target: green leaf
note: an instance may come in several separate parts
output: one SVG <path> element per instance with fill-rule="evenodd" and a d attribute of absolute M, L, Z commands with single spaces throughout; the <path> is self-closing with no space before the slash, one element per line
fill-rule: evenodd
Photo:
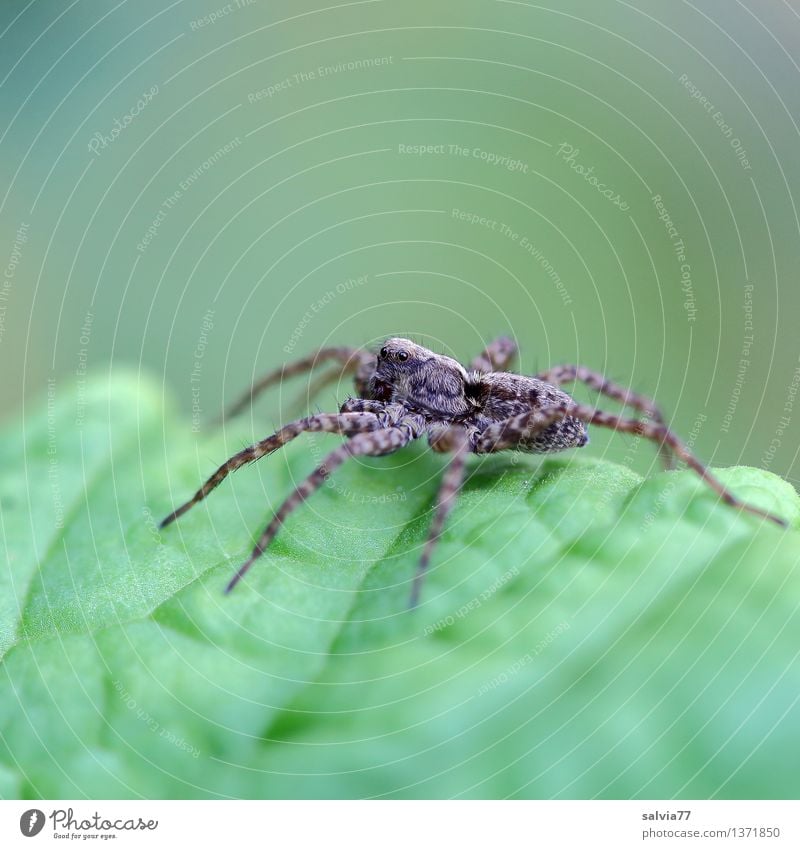
<path fill-rule="evenodd" d="M 472 459 L 469 480 L 440 542 L 418 611 L 406 610 L 411 580 L 423 544 L 444 459 L 418 444 L 390 457 L 354 461 L 292 516 L 269 551 L 230 597 L 222 588 L 282 499 L 337 441 L 334 437 L 303 436 L 285 450 L 239 472 L 176 524 L 160 532 L 156 523 L 226 457 L 256 437 L 245 420 L 197 434 L 163 402 L 161 388 L 126 374 L 76 387 L 52 386 L 42 408 L 0 439 L 4 472 L 0 500 L 5 566 L 0 574 L 0 795 L 6 797 L 485 797 L 796 798 L 800 676 L 796 634 L 800 633 L 800 500 L 791 486 L 770 473 L 741 467 L 718 472 L 741 497 L 783 515 L 794 527 L 784 531 L 726 506 L 689 471 L 660 473 L 644 481 L 628 469 L 578 453 L 542 460 L 514 455 Z"/>

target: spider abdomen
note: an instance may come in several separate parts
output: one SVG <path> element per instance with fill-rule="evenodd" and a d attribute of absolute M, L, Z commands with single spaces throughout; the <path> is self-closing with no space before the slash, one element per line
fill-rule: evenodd
<path fill-rule="evenodd" d="M 479 376 L 472 388 L 472 395 L 478 408 L 476 422 L 481 430 L 494 423 L 509 420 L 515 416 L 529 414 L 532 410 L 553 408 L 573 404 L 573 398 L 557 387 L 536 378 L 503 372 L 495 372 Z M 552 452 L 585 445 L 589 441 L 585 423 L 569 415 L 526 437 L 521 438 L 517 445 L 520 450 L 538 453 Z"/>
<path fill-rule="evenodd" d="M 536 433 L 529 438 L 520 440 L 519 446 L 520 450 L 536 453 L 549 453 L 575 447 L 581 447 L 587 444 L 589 439 L 586 427 L 582 421 L 571 417 L 565 417 Z"/>

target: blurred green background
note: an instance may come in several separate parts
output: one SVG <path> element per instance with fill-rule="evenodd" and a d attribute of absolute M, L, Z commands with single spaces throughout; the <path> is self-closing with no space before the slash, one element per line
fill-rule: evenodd
<path fill-rule="evenodd" d="M 560 362 L 581 362 L 660 400 L 672 424 L 714 466 L 746 464 L 768 469 L 797 484 L 800 407 L 798 146 L 800 13 L 791 2 L 560 2 L 369 0 L 353 2 L 82 2 L 4 0 L 0 12 L 0 335 L 4 419 L 22 421 L 47 386 L 80 428 L 87 375 L 132 368 L 153 375 L 184 412 L 186 440 L 210 433 L 207 423 L 260 373 L 324 344 L 372 344 L 388 334 L 404 334 L 465 361 L 501 332 L 516 337 L 527 373 Z M 656 454 L 622 437 L 595 431 L 587 454 L 626 463 L 641 474 L 652 469 Z M 260 407 L 249 425 L 258 437 L 289 411 L 283 389 Z M 314 403 L 332 410 L 347 388 L 327 389 Z"/>
<path fill-rule="evenodd" d="M 800 248 L 797 55 L 800 19 L 791 4 L 567 2 L 549 6 L 514 2 L 200 3 L 6 3 L 1 13 L 0 263 L 16 262 L 1 292 L 4 413 L 43 388 L 46 378 L 125 363 L 158 373 L 184 406 L 212 415 L 257 372 L 329 342 L 367 344 L 389 333 L 410 334 L 465 359 L 495 333 L 510 332 L 520 341 L 526 371 L 554 362 L 581 361 L 657 397 L 684 434 L 705 414 L 695 442 L 699 453 L 721 465 L 745 462 L 797 479 L 797 416 L 775 437 L 797 369 Z M 628 448 L 597 433 L 593 449 L 622 460 Z M 607 199 L 574 164 L 613 190 L 627 210 Z M 454 218 L 454 208 L 496 222 L 495 229 Z M 484 153 L 516 160 L 516 171 L 480 158 Z M 652 196 L 659 194 L 676 230 L 670 233 Z M 368 281 L 339 294 L 336 285 L 365 275 Z M 423 155 L 403 151 L 420 144 L 441 146 Z M 689 280 L 674 250 L 682 239 Z M 198 340 L 206 343 L 193 381 Z"/>

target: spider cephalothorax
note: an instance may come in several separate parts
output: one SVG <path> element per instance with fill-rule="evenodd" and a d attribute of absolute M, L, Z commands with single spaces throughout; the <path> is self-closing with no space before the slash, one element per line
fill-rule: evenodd
<path fill-rule="evenodd" d="M 410 410 L 426 415 L 451 420 L 462 418 L 468 414 L 471 408 L 466 396 L 467 372 L 460 363 L 448 357 L 436 354 L 408 340 L 400 338 L 392 338 L 387 340 L 378 352 L 376 365 L 369 383 L 370 397 L 380 400 L 403 404 Z"/>
<path fill-rule="evenodd" d="M 241 410 L 269 385 L 328 361 L 338 362 L 345 370 L 355 372 L 355 384 L 359 397 L 347 399 L 338 413 L 320 413 L 288 424 L 269 437 L 246 448 L 227 460 L 189 500 L 163 520 L 163 528 L 209 494 L 230 472 L 273 451 L 306 430 L 328 432 L 348 437 L 283 503 L 255 545 L 252 553 L 226 587 L 230 591 L 274 538 L 288 514 L 318 488 L 332 471 L 349 457 L 392 453 L 425 434 L 434 451 L 452 453 L 440 487 L 433 520 L 412 587 L 411 604 L 416 604 L 423 575 L 462 482 L 467 454 L 491 453 L 509 449 L 542 453 L 583 446 L 588 442 L 587 423 L 639 435 L 657 442 L 668 467 L 678 458 L 697 472 L 727 503 L 783 525 L 780 518 L 738 500 L 667 427 L 657 406 L 648 398 L 635 394 L 583 366 L 559 366 L 531 378 L 504 371 L 518 351 L 513 341 L 503 336 L 490 345 L 465 368 L 453 358 L 435 353 L 405 338 L 389 338 L 375 354 L 362 348 L 324 348 L 309 357 L 265 375 L 232 407 L 231 415 Z M 628 418 L 576 403 L 559 385 L 576 380 L 640 412 L 642 419 Z M 340 367 L 324 377 L 325 384 L 339 376 Z"/>

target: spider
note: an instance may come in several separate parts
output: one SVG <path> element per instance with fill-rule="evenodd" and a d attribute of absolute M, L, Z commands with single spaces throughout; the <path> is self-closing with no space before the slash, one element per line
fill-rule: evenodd
<path fill-rule="evenodd" d="M 272 452 L 306 431 L 334 433 L 346 437 L 283 503 L 225 589 L 230 592 L 270 544 L 290 513 L 321 486 L 327 477 L 349 457 L 391 454 L 426 434 L 432 450 L 451 454 L 441 482 L 431 525 L 412 585 L 410 607 L 418 605 L 422 580 L 462 483 L 468 453 L 485 454 L 512 449 L 526 452 L 547 453 L 582 446 L 588 443 L 587 423 L 645 437 L 657 443 L 668 469 L 679 459 L 692 469 L 728 504 L 785 526 L 783 519 L 737 499 L 667 426 L 660 410 L 652 400 L 612 382 L 584 366 L 560 365 L 531 377 L 506 371 L 518 352 L 515 342 L 507 337 L 499 337 L 466 367 L 448 356 L 437 354 L 405 338 L 388 338 L 377 353 L 350 347 L 330 347 L 264 375 L 229 411 L 229 416 L 239 413 L 269 386 L 329 360 L 342 366 L 316 382 L 316 390 L 335 379 L 341 371 L 354 372 L 357 397 L 348 398 L 337 413 L 319 413 L 289 423 L 270 436 L 243 449 L 221 465 L 192 498 L 166 517 L 159 527 L 164 528 L 204 498 L 233 471 Z M 559 386 L 577 381 L 641 413 L 642 419 L 628 418 L 578 403 Z"/>

